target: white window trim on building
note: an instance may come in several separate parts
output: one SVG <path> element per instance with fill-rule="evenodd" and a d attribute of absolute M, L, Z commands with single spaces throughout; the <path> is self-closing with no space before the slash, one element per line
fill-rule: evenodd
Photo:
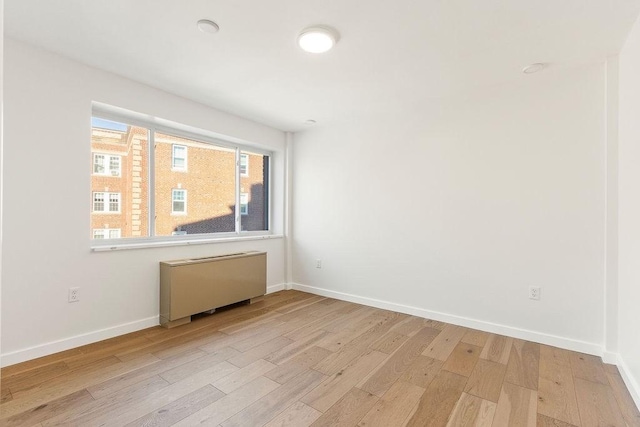
<path fill-rule="evenodd" d="M 240 193 L 240 211 L 241 215 L 248 215 L 248 209 L 249 197 L 248 193 Z"/>
<path fill-rule="evenodd" d="M 249 155 L 241 152 L 240 157 L 240 172 L 241 176 L 246 177 L 250 176 L 249 175 Z M 243 170 L 244 167 L 244 172 Z"/>
<path fill-rule="evenodd" d="M 187 190 L 183 189 L 172 189 L 171 203 L 172 211 L 171 213 L 174 215 L 186 215 L 187 213 Z M 175 202 L 183 202 L 185 208 L 181 211 L 177 211 L 174 209 L 175 205 L 174 206 Z M 181 200 L 177 200 L 175 195 L 179 193 L 183 193 L 181 194 L 183 195 Z"/>
<path fill-rule="evenodd" d="M 122 160 L 120 155 L 109 154 L 103 153 L 93 153 L 93 174 L 101 176 L 108 176 L 121 177 Z M 103 172 L 96 172 L 96 167 L 98 164 L 97 159 L 100 155 L 103 159 L 103 165 L 102 163 Z M 112 169 L 112 162 L 117 159 L 117 169 L 115 170 Z"/>
<path fill-rule="evenodd" d="M 93 229 L 93 239 L 114 239 L 121 238 L 121 229 L 116 229 L 104 228 L 102 229 Z M 97 236 L 101 236 L 102 237 L 97 237 Z"/>
<path fill-rule="evenodd" d="M 188 171 L 188 165 L 187 161 L 188 155 L 187 156 L 188 149 L 186 145 L 174 144 L 172 146 L 172 155 L 171 166 L 172 170 L 177 171 Z M 176 159 L 181 159 L 184 163 L 183 167 L 178 167 L 175 165 Z M 183 157 L 178 157 L 176 154 L 177 149 L 179 150 L 183 150 Z"/>
<path fill-rule="evenodd" d="M 99 192 L 97 191 L 92 193 L 92 209 L 93 213 L 110 214 L 119 214 L 121 211 L 121 193 L 117 192 Z M 96 198 L 98 194 L 102 194 L 103 209 L 101 210 L 96 209 Z M 117 203 L 117 210 L 111 210 L 111 203 Z"/>

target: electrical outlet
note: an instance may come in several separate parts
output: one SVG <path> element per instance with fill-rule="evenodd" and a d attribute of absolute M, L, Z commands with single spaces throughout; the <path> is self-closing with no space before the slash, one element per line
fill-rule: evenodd
<path fill-rule="evenodd" d="M 316 268 L 321 269 L 322 267 L 322 260 L 318 259 L 316 261 Z"/>
<path fill-rule="evenodd" d="M 79 287 L 75 287 L 73 288 L 69 288 L 68 298 L 68 302 L 70 303 L 79 301 L 79 292 L 80 288 Z"/>
<path fill-rule="evenodd" d="M 530 287 L 529 288 L 529 299 L 536 300 L 540 300 L 541 288 L 539 287 L 532 286 Z"/>

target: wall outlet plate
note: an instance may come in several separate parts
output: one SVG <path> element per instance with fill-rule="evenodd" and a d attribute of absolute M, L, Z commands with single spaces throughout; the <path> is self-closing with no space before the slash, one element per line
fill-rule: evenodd
<path fill-rule="evenodd" d="M 70 303 L 79 301 L 79 287 L 75 287 L 73 288 L 69 288 L 68 298 L 68 302 Z"/>
<path fill-rule="evenodd" d="M 531 286 L 529 288 L 529 299 L 536 300 L 540 300 L 541 291 L 541 287 Z"/>

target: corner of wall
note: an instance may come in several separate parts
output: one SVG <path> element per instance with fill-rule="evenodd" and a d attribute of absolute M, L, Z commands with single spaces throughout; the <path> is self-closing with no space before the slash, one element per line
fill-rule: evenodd
<path fill-rule="evenodd" d="M 605 195 L 605 249 L 604 306 L 604 346 L 606 354 L 610 354 L 613 359 L 618 350 L 618 264 L 619 260 L 618 253 L 618 176 L 619 172 L 618 163 L 618 149 L 619 83 L 619 59 L 617 55 L 607 58 L 606 64 L 605 89 L 605 123 L 606 127 L 605 136 L 606 178 Z"/>
<path fill-rule="evenodd" d="M 640 386 L 631 373 L 631 372 L 624 360 L 620 355 L 618 355 L 616 363 L 619 369 L 620 374 L 632 397 L 637 407 L 640 408 Z"/>

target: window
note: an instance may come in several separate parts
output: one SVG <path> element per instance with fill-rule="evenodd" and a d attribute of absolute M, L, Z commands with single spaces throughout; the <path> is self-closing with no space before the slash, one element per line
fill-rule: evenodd
<path fill-rule="evenodd" d="M 120 176 L 121 172 L 121 156 L 117 155 L 100 154 L 96 153 L 93 158 L 93 173 L 97 175 Z"/>
<path fill-rule="evenodd" d="M 241 194 L 240 206 L 241 218 L 241 230 L 246 231 L 264 231 L 269 229 L 269 178 L 270 174 L 269 165 L 269 156 L 261 154 L 248 152 L 242 152 L 240 158 L 246 158 L 247 171 L 247 175 L 241 174 L 240 180 Z M 251 164 L 251 176 L 248 175 L 248 165 Z M 240 170 L 242 171 L 242 160 Z"/>
<path fill-rule="evenodd" d="M 120 166 L 121 160 L 120 156 L 110 156 L 109 161 L 109 170 L 111 175 L 114 176 L 119 176 L 120 174 Z"/>
<path fill-rule="evenodd" d="M 93 236 L 93 230 L 107 229 L 103 213 L 109 213 L 109 229 L 120 229 L 120 235 L 112 238 L 149 237 L 149 144 L 150 136 L 148 128 L 135 126 L 122 122 L 93 117 L 91 132 L 91 160 L 93 164 L 93 172 L 90 177 L 92 204 L 92 211 L 98 214 L 91 215 L 90 236 Z M 117 176 L 118 178 L 105 178 L 110 176 Z"/>
<path fill-rule="evenodd" d="M 172 189 L 172 214 L 186 214 L 186 190 L 182 189 Z"/>
<path fill-rule="evenodd" d="M 107 222 L 103 215 L 92 215 L 90 233 L 95 239 L 128 238 L 157 238 L 161 240 L 172 240 L 173 236 L 218 234 L 227 237 L 250 231 L 269 231 L 269 170 L 270 154 L 266 152 L 249 151 L 231 142 L 185 131 L 181 126 L 173 127 L 145 121 L 136 114 L 132 118 L 112 119 L 93 117 L 91 147 L 94 172 L 91 176 L 92 208 L 95 213 L 110 214 Z M 105 181 L 104 176 L 110 176 L 114 170 L 121 179 Z M 110 238 L 105 230 L 121 230 Z M 129 120 L 141 125 L 129 124 Z"/>
<path fill-rule="evenodd" d="M 249 163 L 249 158 L 247 154 L 241 154 L 240 157 L 240 172 L 241 176 L 245 177 L 249 175 L 248 173 Z"/>
<path fill-rule="evenodd" d="M 96 239 L 111 239 L 120 238 L 121 236 L 121 230 L 119 229 L 106 229 L 102 228 L 104 229 L 94 229 L 93 232 L 93 238 Z"/>
<path fill-rule="evenodd" d="M 172 169 L 176 170 L 187 171 L 187 147 L 182 145 L 176 145 L 174 144 L 172 148 Z"/>
<path fill-rule="evenodd" d="M 248 215 L 248 194 L 246 193 L 241 193 L 240 196 L 240 211 L 241 215 Z"/>
<path fill-rule="evenodd" d="M 120 213 L 120 193 L 98 192 L 93 192 L 93 212 L 110 213 Z"/>

